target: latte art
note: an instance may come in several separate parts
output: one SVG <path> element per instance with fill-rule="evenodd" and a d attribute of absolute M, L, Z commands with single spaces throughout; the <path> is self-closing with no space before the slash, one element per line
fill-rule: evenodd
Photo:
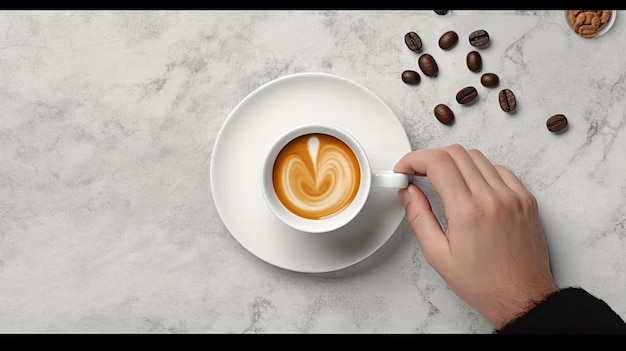
<path fill-rule="evenodd" d="M 277 196 L 283 205 L 290 211 L 299 216 L 310 219 L 321 219 L 330 217 L 337 214 L 350 205 L 358 191 L 361 178 L 359 161 L 351 148 L 337 138 L 324 134 L 308 134 L 295 139 L 282 149 L 275 162 L 273 172 L 273 185 Z"/>

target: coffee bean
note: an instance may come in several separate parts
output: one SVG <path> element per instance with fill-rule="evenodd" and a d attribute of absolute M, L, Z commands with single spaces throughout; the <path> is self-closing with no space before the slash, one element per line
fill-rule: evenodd
<path fill-rule="evenodd" d="M 486 48 L 488 45 L 490 40 L 489 38 L 489 34 L 484 30 L 477 30 L 469 34 L 469 41 L 471 45 L 477 47 L 482 48 Z"/>
<path fill-rule="evenodd" d="M 460 90 L 456 95 L 456 101 L 460 104 L 468 104 L 474 101 L 478 95 L 477 90 L 473 87 L 471 85 Z"/>
<path fill-rule="evenodd" d="M 443 104 L 439 104 L 435 106 L 434 110 L 434 114 L 435 116 L 442 124 L 449 125 L 454 121 L 454 114 L 450 108 L 447 105 Z"/>
<path fill-rule="evenodd" d="M 449 10 L 434 10 L 435 13 L 439 15 L 446 15 L 448 11 Z"/>
<path fill-rule="evenodd" d="M 467 66 L 471 72 L 480 72 L 482 68 L 482 58 L 480 54 L 476 51 L 472 51 L 467 54 L 466 60 Z"/>
<path fill-rule="evenodd" d="M 422 42 L 420 36 L 416 33 L 412 31 L 410 32 L 406 33 L 404 38 L 406 46 L 412 51 L 417 52 L 421 52 L 422 48 Z"/>
<path fill-rule="evenodd" d="M 557 114 L 552 116 L 548 119 L 546 123 L 548 130 L 554 133 L 558 133 L 563 131 L 567 128 L 568 124 L 568 121 L 565 115 L 561 114 Z"/>
<path fill-rule="evenodd" d="M 439 42 L 438 42 L 441 49 L 448 50 L 455 46 L 457 44 L 458 40 L 458 36 L 456 32 L 452 31 L 447 31 L 439 38 Z"/>
<path fill-rule="evenodd" d="M 422 54 L 419 58 L 418 60 L 418 64 L 420 68 L 424 74 L 430 77 L 434 77 L 437 76 L 438 72 L 438 66 L 434 58 L 429 54 Z"/>
<path fill-rule="evenodd" d="M 516 100 L 515 96 L 511 90 L 509 89 L 504 89 L 499 92 L 499 103 L 502 110 L 506 112 L 511 112 L 515 110 L 516 106 Z"/>
<path fill-rule="evenodd" d="M 402 72 L 401 78 L 404 83 L 408 84 L 415 85 L 419 84 L 421 79 L 419 73 L 415 71 L 411 70 L 406 70 Z"/>
<path fill-rule="evenodd" d="M 481 84 L 486 87 L 496 87 L 499 83 L 499 78 L 496 74 L 492 73 L 486 73 L 481 76 Z"/>

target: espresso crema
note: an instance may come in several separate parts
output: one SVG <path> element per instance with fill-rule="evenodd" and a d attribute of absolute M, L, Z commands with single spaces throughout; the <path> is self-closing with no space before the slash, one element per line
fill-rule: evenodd
<path fill-rule="evenodd" d="M 276 195 L 283 205 L 291 212 L 301 217 L 309 219 L 323 219 L 336 215 L 350 205 L 358 192 L 361 179 L 360 165 L 357 157 L 350 147 L 338 138 L 326 134 L 314 133 L 301 136 L 289 142 L 280 152 L 275 161 L 273 171 L 273 184 Z"/>

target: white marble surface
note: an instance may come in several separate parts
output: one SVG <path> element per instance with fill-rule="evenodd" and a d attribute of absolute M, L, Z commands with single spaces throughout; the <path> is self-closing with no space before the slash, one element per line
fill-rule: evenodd
<path fill-rule="evenodd" d="M 513 169 L 537 197 L 549 241 L 555 275 L 559 286 L 578 285 L 604 299 L 620 314 L 626 317 L 626 161 L 626 28 L 621 10 L 612 31 L 597 40 L 578 39 L 568 28 L 562 11 L 453 11 L 442 17 L 431 11 L 269 11 L 0 11 L 0 333 L 491 333 L 490 325 L 456 297 L 426 262 L 405 221 L 382 248 L 362 262 L 341 271 L 308 275 L 283 270 L 262 262 L 239 245 L 224 226 L 216 210 L 210 190 L 209 164 L 215 139 L 225 119 L 238 102 L 260 85 L 286 74 L 313 70 L 340 75 L 366 86 L 383 99 L 402 121 L 414 149 L 440 147 L 454 142 L 482 150 L 494 161 Z M 492 45 L 483 51 L 484 72 L 493 71 L 518 97 L 518 112 L 505 115 L 497 106 L 497 91 L 480 86 L 478 76 L 465 68 L 465 56 L 472 48 L 465 38 L 475 29 L 486 29 L 491 35 Z M 410 30 L 420 33 L 427 51 L 437 59 L 441 73 L 434 79 L 423 76 L 419 86 L 407 86 L 398 78 L 404 69 L 417 69 L 417 55 L 406 48 L 402 37 Z M 569 131 L 558 136 L 548 132 L 544 121 L 554 113 L 565 113 L 570 121 Z M 480 102 L 461 108 L 454 100 L 455 92 L 467 84 L 478 87 Z M 453 126 L 441 125 L 430 112 L 439 102 L 450 104 L 458 118 Z M 436 47 L 440 33 L 455 29 L 462 40 L 448 53 Z M 433 197 L 434 208 L 440 215 L 440 203 Z M 432 197 L 432 188 L 422 183 Z"/>

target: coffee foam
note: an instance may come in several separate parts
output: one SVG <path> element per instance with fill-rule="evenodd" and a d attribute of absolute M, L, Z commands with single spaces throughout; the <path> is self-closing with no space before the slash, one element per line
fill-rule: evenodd
<path fill-rule="evenodd" d="M 334 137 L 323 134 L 310 134 L 293 139 L 279 154 L 275 162 L 273 173 L 273 183 L 276 194 L 279 199 L 288 210 L 299 216 L 310 219 L 321 219 L 333 216 L 349 206 L 358 191 L 361 178 L 359 161 L 354 153 L 345 143 Z"/>

